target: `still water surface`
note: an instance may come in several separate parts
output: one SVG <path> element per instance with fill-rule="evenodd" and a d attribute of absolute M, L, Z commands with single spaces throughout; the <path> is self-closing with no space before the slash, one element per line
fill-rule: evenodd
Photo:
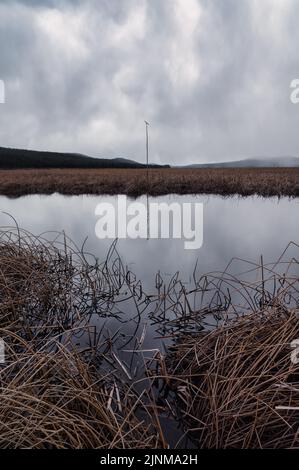
<path fill-rule="evenodd" d="M 299 199 L 282 199 L 242 198 L 223 198 L 215 196 L 169 196 L 150 199 L 150 201 L 172 203 L 200 202 L 204 204 L 203 246 L 196 250 L 185 250 L 183 240 L 166 239 L 148 240 L 144 239 L 136 240 L 118 240 L 117 247 L 123 261 L 147 286 L 151 285 L 155 274 L 159 271 L 165 276 L 171 275 L 178 270 L 187 283 L 197 261 L 198 274 L 224 270 L 228 262 L 234 257 L 258 261 L 263 254 L 265 263 L 275 261 L 290 241 L 299 242 Z M 79 245 L 88 237 L 85 247 L 102 261 L 105 257 L 113 240 L 100 240 L 96 237 L 95 230 L 96 223 L 99 218 L 95 214 L 95 209 L 98 204 L 104 202 L 117 203 L 117 197 L 87 196 L 66 197 L 57 194 L 50 196 L 29 196 L 16 199 L 0 198 L 0 209 L 12 215 L 21 227 L 36 235 L 43 232 L 64 230 L 67 235 Z M 12 224 L 11 218 L 4 214 L 0 214 L 0 226 Z M 137 200 L 146 204 L 146 197 Z"/>

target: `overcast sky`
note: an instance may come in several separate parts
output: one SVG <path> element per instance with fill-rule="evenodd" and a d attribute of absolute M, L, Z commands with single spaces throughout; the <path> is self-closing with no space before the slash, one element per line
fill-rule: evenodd
<path fill-rule="evenodd" d="M 278 155 L 299 155 L 299 106 L 290 102 L 290 82 L 299 76 L 299 0 L 89 0 L 1 1 L 0 5 L 0 77 L 6 85 L 6 104 L 0 104 L 0 146 L 85 153 L 95 156 L 122 156 L 144 161 L 144 118 L 150 121 L 150 153 L 152 162 L 178 164 L 239 159 L 251 156 Z"/>

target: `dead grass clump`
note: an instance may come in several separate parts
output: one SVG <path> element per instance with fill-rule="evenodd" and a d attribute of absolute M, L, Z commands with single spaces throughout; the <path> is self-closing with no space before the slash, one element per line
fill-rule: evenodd
<path fill-rule="evenodd" d="M 116 302 L 120 304 L 118 293 L 126 279 L 120 263 L 114 262 L 112 256 L 101 264 L 93 257 L 71 243 L 64 234 L 52 234 L 52 241 L 41 236 L 36 237 L 18 227 L 2 228 L 0 232 L 0 337 L 5 345 L 5 363 L 0 365 L 0 448 L 140 448 L 156 448 L 160 441 L 152 420 L 140 417 L 141 409 L 145 418 L 148 413 L 143 402 L 143 395 L 135 393 L 129 380 L 123 380 L 121 374 L 112 360 L 114 344 L 101 336 L 101 331 L 97 332 L 91 319 L 115 315 L 114 307 Z"/>
<path fill-rule="evenodd" d="M 106 261 L 101 264 L 93 257 L 83 252 L 83 248 L 79 248 L 62 233 L 54 233 L 48 234 L 48 240 L 42 236 L 35 236 L 17 227 L 13 229 L 9 228 L 1 228 L 0 235 L 0 327 L 10 329 L 19 334 L 28 341 L 41 341 L 75 327 L 86 326 L 93 314 L 99 317 L 113 316 L 113 306 L 124 279 L 124 274 L 109 266 Z"/>
<path fill-rule="evenodd" d="M 298 308 L 288 310 L 284 308 L 272 306 L 259 312 L 230 321 L 212 331 L 185 338 L 176 345 L 169 359 L 170 375 L 173 379 L 173 383 L 179 402 L 185 427 L 200 448 L 283 448 L 298 447 L 299 441 L 298 429 L 299 413 L 299 366 L 291 361 L 291 344 L 294 339 L 299 338 Z"/>
<path fill-rule="evenodd" d="M 0 448 L 57 448 L 70 448 L 74 449 L 93 448 L 151 448 L 157 445 L 157 440 L 152 428 L 136 417 L 136 411 L 140 400 L 123 384 L 113 382 L 113 378 L 100 373 L 86 362 L 79 352 L 56 343 L 51 351 L 41 350 L 34 352 L 31 344 L 24 345 L 24 340 L 19 339 L 23 346 L 23 354 L 15 354 L 9 347 L 7 364 L 0 371 Z"/>

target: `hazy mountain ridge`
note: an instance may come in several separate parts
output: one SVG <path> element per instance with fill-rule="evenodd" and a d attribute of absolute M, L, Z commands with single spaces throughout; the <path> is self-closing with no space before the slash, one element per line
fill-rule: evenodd
<path fill-rule="evenodd" d="M 249 158 L 241 160 L 215 163 L 197 164 L 187 165 L 182 168 L 271 168 L 276 167 L 280 168 L 293 167 L 299 167 L 299 158 L 291 156 L 287 156 L 283 157 L 259 157 Z"/>

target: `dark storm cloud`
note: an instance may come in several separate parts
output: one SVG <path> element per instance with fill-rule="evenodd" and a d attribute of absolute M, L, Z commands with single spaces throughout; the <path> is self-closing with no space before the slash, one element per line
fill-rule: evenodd
<path fill-rule="evenodd" d="M 81 152 L 96 155 L 125 155 L 142 161 L 144 152 L 143 118 L 151 121 L 151 156 L 153 160 L 177 163 L 232 159 L 255 155 L 299 154 L 297 140 L 297 130 L 299 122 L 299 108 L 290 103 L 290 81 L 299 77 L 299 60 L 297 56 L 299 5 L 295 0 L 142 0 L 62 0 L 34 1 L 0 2 L 0 78 L 5 79 L 7 103 L 0 106 L 0 129 L 1 145 Z"/>

